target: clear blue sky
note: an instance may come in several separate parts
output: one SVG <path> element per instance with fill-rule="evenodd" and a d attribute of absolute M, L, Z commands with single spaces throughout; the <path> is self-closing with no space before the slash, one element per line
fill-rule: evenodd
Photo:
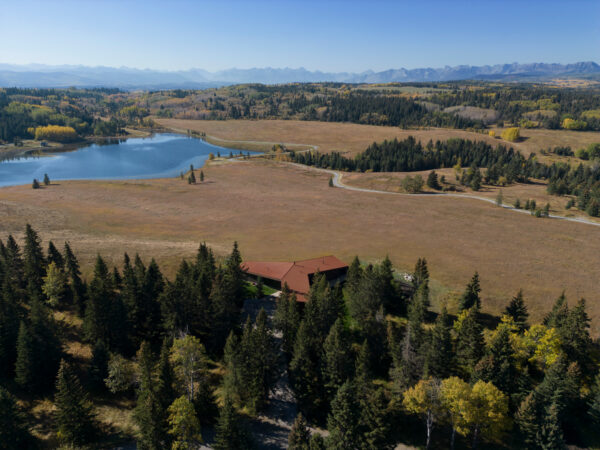
<path fill-rule="evenodd" d="M 384 70 L 390 68 L 436 67 L 463 64 L 477 65 L 516 62 L 553 62 L 600 61 L 600 0 L 570 1 L 539 0 L 417 1 L 353 1 L 273 0 L 269 1 L 117 0 L 1 0 L 0 5 L 0 63 L 27 64 L 27 63 L 100 65 L 175 70 L 195 67 L 211 71 L 235 67 L 304 67 L 311 70 L 340 71 Z"/>

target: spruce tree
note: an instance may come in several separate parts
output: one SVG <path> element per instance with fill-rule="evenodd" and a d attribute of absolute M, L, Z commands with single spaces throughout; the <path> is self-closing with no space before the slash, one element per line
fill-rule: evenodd
<path fill-rule="evenodd" d="M 62 347 L 57 326 L 48 308 L 40 301 L 34 301 L 31 306 L 29 315 L 31 327 L 31 332 L 34 344 L 35 358 L 35 363 L 36 389 L 40 392 L 46 391 L 52 387 L 52 382 L 55 378 L 62 355 Z"/>
<path fill-rule="evenodd" d="M 95 435 L 96 428 L 94 422 L 94 416 L 92 410 L 92 406 L 88 399 L 87 395 L 83 389 L 78 378 L 73 369 L 68 363 L 63 360 L 61 362 L 56 381 L 56 392 L 55 396 L 56 416 L 56 423 L 59 440 L 64 443 L 76 446 L 82 446 L 92 441 Z"/>
<path fill-rule="evenodd" d="M 457 360 L 468 373 L 473 371 L 477 363 L 484 353 L 484 346 L 483 331 L 481 326 L 477 320 L 477 308 L 470 308 L 466 314 L 457 333 L 457 343 L 456 352 Z"/>
<path fill-rule="evenodd" d="M 286 283 L 284 283 L 280 296 L 276 299 L 276 308 L 273 320 L 275 328 L 282 332 L 282 349 L 288 362 L 291 360 L 294 344 L 300 321 L 300 313 L 298 309 L 297 301 L 295 295 L 291 293 Z"/>
<path fill-rule="evenodd" d="M 42 299 L 42 292 L 43 277 L 45 274 L 45 260 L 38 235 L 28 223 L 25 231 L 24 260 L 24 275 L 27 282 L 27 290 L 32 299 Z"/>
<path fill-rule="evenodd" d="M 517 294 L 511 301 L 505 310 L 505 314 L 512 318 L 515 323 L 519 328 L 522 333 L 528 326 L 527 320 L 529 315 L 523 297 L 522 289 Z"/>
<path fill-rule="evenodd" d="M 359 430 L 359 447 L 365 449 L 382 449 L 391 448 L 390 441 L 390 424 L 387 410 L 388 408 L 388 400 L 385 395 L 384 389 L 380 387 L 375 389 L 369 389 L 365 392 L 358 392 L 360 409 Z"/>
<path fill-rule="evenodd" d="M 522 401 L 515 416 L 517 427 L 518 425 L 519 436 L 520 440 L 529 448 L 535 448 L 537 443 L 537 433 L 540 426 L 540 422 L 538 416 L 538 411 L 539 407 L 536 396 L 531 391 Z"/>
<path fill-rule="evenodd" d="M 81 274 L 78 261 L 71 249 L 69 243 L 65 241 L 64 250 L 64 257 L 66 273 L 67 273 L 70 280 L 71 297 L 70 297 L 73 303 L 76 307 L 77 312 L 81 317 L 84 314 L 86 301 L 86 287 L 81 278 Z"/>
<path fill-rule="evenodd" d="M 244 425 L 238 415 L 231 399 L 227 396 L 223 407 L 220 412 L 219 419 L 216 428 L 216 434 L 213 446 L 214 450 L 246 450 L 251 447 L 252 442 L 248 433 Z"/>
<path fill-rule="evenodd" d="M 481 301 L 479 295 L 481 291 L 478 273 L 476 271 L 471 280 L 467 286 L 459 302 L 459 310 L 462 311 L 469 309 L 475 306 L 479 309 L 481 308 Z"/>
<path fill-rule="evenodd" d="M 139 448 L 146 449 L 156 449 L 163 448 L 165 437 L 163 434 L 164 430 L 164 425 L 161 420 L 164 420 L 164 412 L 155 392 L 154 361 L 149 342 L 143 342 L 138 353 L 139 377 L 139 385 L 137 393 L 137 400 L 134 412 L 133 417 L 138 426 L 138 434 L 137 443 Z"/>
<path fill-rule="evenodd" d="M 43 178 L 43 182 L 45 186 L 48 186 L 50 183 L 50 179 L 47 173 L 45 173 Z"/>
<path fill-rule="evenodd" d="M 321 345 L 320 341 L 316 338 L 313 327 L 305 319 L 301 324 L 298 330 L 292 358 L 289 369 L 290 377 L 299 408 L 308 418 L 322 418 L 325 398 L 324 388 L 321 376 L 320 363 Z"/>
<path fill-rule="evenodd" d="M 425 359 L 425 375 L 428 376 L 441 379 L 448 378 L 452 372 L 454 361 L 454 357 L 450 324 L 447 312 L 446 307 L 443 307 L 441 312 L 438 316 L 431 333 L 431 338 Z"/>
<path fill-rule="evenodd" d="M 346 290 L 350 293 L 356 293 L 358 290 L 360 285 L 362 274 L 362 270 L 358 256 L 355 256 L 352 262 L 349 267 L 346 278 L 344 286 Z"/>
<path fill-rule="evenodd" d="M 22 316 L 21 307 L 16 288 L 7 274 L 3 279 L 0 291 L 0 378 L 9 378 L 13 376 L 17 355 L 16 344 L 19 332 L 19 323 Z"/>
<path fill-rule="evenodd" d="M 157 371 L 157 375 L 156 390 L 158 399 L 161 405 L 161 409 L 165 411 L 172 403 L 176 397 L 175 386 L 174 388 L 175 376 L 171 362 L 169 358 L 170 354 L 170 348 L 166 338 L 163 342 L 158 362 Z"/>
<path fill-rule="evenodd" d="M 105 388 L 104 380 L 108 377 L 108 371 L 109 353 L 103 341 L 99 340 L 93 345 L 92 356 L 88 373 L 88 379 L 91 389 L 96 392 L 102 392 Z"/>
<path fill-rule="evenodd" d="M 37 447 L 26 425 L 26 419 L 24 414 L 19 407 L 14 397 L 4 388 L 0 385 L 0 448 L 5 449 L 18 449 L 33 448 Z"/>
<path fill-rule="evenodd" d="M 33 339 L 29 327 L 22 321 L 20 324 L 16 347 L 17 347 L 17 351 L 15 367 L 15 381 L 24 390 L 31 392 L 35 390 L 34 381 L 36 376 L 35 371 L 35 352 Z"/>
<path fill-rule="evenodd" d="M 204 182 L 204 178 L 205 178 L 203 171 L 201 169 L 200 174 L 200 181 L 203 182 Z"/>
<path fill-rule="evenodd" d="M 560 450 L 566 448 L 561 423 L 559 418 L 560 410 L 556 403 L 552 403 L 547 409 L 542 425 L 538 431 L 536 441 L 540 448 L 545 449 Z"/>
<path fill-rule="evenodd" d="M 47 257 L 47 264 L 54 262 L 58 268 L 64 269 L 65 260 L 62 255 L 55 246 L 51 240 L 48 244 Z"/>
<path fill-rule="evenodd" d="M 328 448 L 335 449 L 350 449 L 355 447 L 360 438 L 360 412 L 356 400 L 356 393 L 354 388 L 350 382 L 346 382 L 340 388 L 331 404 L 331 411 L 327 420 L 327 428 L 330 434 L 327 440 Z"/>
<path fill-rule="evenodd" d="M 103 259 L 98 254 L 94 270 L 94 277 L 89 287 L 88 300 L 84 320 L 84 330 L 86 338 L 91 342 L 98 340 L 103 340 L 111 351 L 125 351 L 128 346 L 127 335 L 126 310 L 120 297 L 115 290 L 112 277 Z"/>
<path fill-rule="evenodd" d="M 326 339 L 323 348 L 324 352 L 323 361 L 323 380 L 330 399 L 332 399 L 340 386 L 352 376 L 352 364 L 353 362 L 350 351 L 350 342 L 343 324 L 342 319 L 338 319 L 332 327 L 329 334 Z"/>
<path fill-rule="evenodd" d="M 437 174 L 435 171 L 431 171 L 428 176 L 427 181 L 427 186 L 435 190 L 437 190 L 441 189 L 441 187 L 439 183 Z"/>
<path fill-rule="evenodd" d="M 310 442 L 311 434 L 306 421 L 300 412 L 298 413 L 293 424 L 290 432 L 288 438 L 288 450 L 310 450 Z"/>

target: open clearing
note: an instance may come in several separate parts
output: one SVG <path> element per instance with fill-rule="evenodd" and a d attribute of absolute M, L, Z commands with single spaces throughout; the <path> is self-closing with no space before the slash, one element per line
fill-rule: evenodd
<path fill-rule="evenodd" d="M 332 254 L 348 261 L 356 254 L 368 261 L 379 261 L 388 253 L 399 270 L 412 270 L 417 257 L 427 257 L 433 280 L 439 285 L 434 304 L 447 299 L 452 310 L 457 296 L 476 269 L 481 275 L 485 310 L 495 314 L 501 311 L 510 297 L 522 287 L 534 320 L 540 320 L 563 289 L 572 301 L 581 296 L 587 297 L 594 328 L 600 321 L 600 307 L 597 287 L 597 269 L 600 264 L 600 230 L 588 225 L 541 219 L 504 210 L 476 200 L 401 196 L 355 192 L 326 186 L 330 175 L 285 164 L 258 160 L 233 162 L 203 168 L 207 182 L 192 186 L 179 179 L 132 181 L 71 181 L 38 190 L 25 186 L 0 188 L 0 227 L 3 237 L 10 231 L 20 236 L 26 222 L 31 222 L 40 232 L 45 242 L 70 240 L 89 272 L 89 264 L 98 252 L 120 265 L 123 251 L 138 252 L 145 258 L 155 256 L 167 274 L 171 277 L 180 258 L 193 255 L 199 242 L 205 241 L 222 255 L 229 251 L 234 240 L 238 241 L 246 259 L 289 260 Z"/>

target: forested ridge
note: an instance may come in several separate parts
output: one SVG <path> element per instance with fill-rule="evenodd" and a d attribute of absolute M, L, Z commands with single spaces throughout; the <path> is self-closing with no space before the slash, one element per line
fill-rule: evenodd
<path fill-rule="evenodd" d="M 462 183 L 478 190 L 482 181 L 491 184 L 503 184 L 517 182 L 527 183 L 531 179 L 548 180 L 548 193 L 555 195 L 572 195 L 577 197 L 576 207 L 592 216 L 600 216 L 600 168 L 593 166 L 580 164 L 576 166 L 560 162 L 549 165 L 539 162 L 533 153 L 526 159 L 520 152 L 502 145 L 494 147 L 482 141 L 474 141 L 462 139 L 450 139 L 446 141 L 429 141 L 425 146 L 411 136 L 404 140 L 394 140 L 371 144 L 365 151 L 358 154 L 353 158 L 344 157 L 340 152 L 322 153 L 317 151 L 305 152 L 292 152 L 291 159 L 298 163 L 327 169 L 366 172 L 405 172 L 429 170 L 455 167 Z M 466 166 L 470 170 L 461 170 Z"/>
<path fill-rule="evenodd" d="M 355 257 L 344 285 L 329 286 L 324 277 L 316 276 L 304 308 L 285 286 L 271 322 L 263 309 L 254 320 L 242 321 L 243 300 L 249 295 L 237 246 L 221 261 L 202 243 L 195 258 L 182 262 L 173 280 L 165 279 L 154 259 L 148 263 L 125 255 L 121 268 L 112 268 L 98 255 L 90 280 L 83 279 L 76 256 L 67 242 L 61 251 L 50 241 L 45 252 L 37 233 L 28 225 L 22 248 L 11 235 L 0 241 L 0 448 L 34 448 L 43 445 L 32 430 L 40 427 L 27 405 L 36 399 L 48 398 L 55 405 L 49 416 L 52 443 L 80 447 L 101 445 L 112 431 L 97 418 L 96 405 L 132 398 L 138 448 L 196 448 L 208 429 L 215 429 L 214 449 L 249 449 L 258 445 L 248 427 L 249 420 L 269 407 L 269 394 L 283 367 L 287 370 L 300 410 L 289 437 L 290 449 L 393 448 L 398 442 L 439 447 L 488 445 L 507 448 L 562 448 L 568 443 L 583 446 L 598 445 L 594 430 L 600 422 L 600 383 L 596 346 L 591 338 L 584 299 L 571 306 L 562 294 L 541 324 L 530 324 L 523 292 L 516 293 L 500 319 L 483 314 L 479 276 L 476 272 L 455 305 L 444 305 L 437 315 L 430 310 L 427 260 L 419 259 L 411 276 L 399 280 L 388 258 L 378 265 L 364 265 Z M 70 349 L 74 340 L 92 348 L 91 359 L 82 359 Z M 328 438 L 308 431 L 308 424 L 328 429 Z M 65 322 L 65 317 L 80 317 L 81 328 Z M 281 333 L 281 340 L 274 340 L 274 331 Z"/>

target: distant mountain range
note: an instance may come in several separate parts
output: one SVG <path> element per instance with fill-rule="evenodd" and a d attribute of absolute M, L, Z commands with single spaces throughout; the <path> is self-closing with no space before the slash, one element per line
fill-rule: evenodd
<path fill-rule="evenodd" d="M 559 77 L 578 77 L 600 79 L 600 65 L 592 61 L 569 64 L 537 63 L 525 64 L 518 63 L 480 66 L 471 66 L 465 65 L 439 68 L 393 69 L 379 72 L 367 71 L 361 73 L 309 71 L 303 68 L 270 68 L 232 69 L 215 72 L 210 72 L 200 69 L 193 69 L 182 71 L 143 70 L 124 67 L 91 67 L 74 65 L 52 66 L 35 64 L 27 65 L 0 64 L 0 87 L 117 87 L 123 89 L 152 89 L 193 88 L 197 89 L 242 83 L 254 83 L 273 84 L 295 82 L 323 82 L 327 81 L 351 83 L 426 82 L 462 80 L 535 81 L 541 81 Z"/>

